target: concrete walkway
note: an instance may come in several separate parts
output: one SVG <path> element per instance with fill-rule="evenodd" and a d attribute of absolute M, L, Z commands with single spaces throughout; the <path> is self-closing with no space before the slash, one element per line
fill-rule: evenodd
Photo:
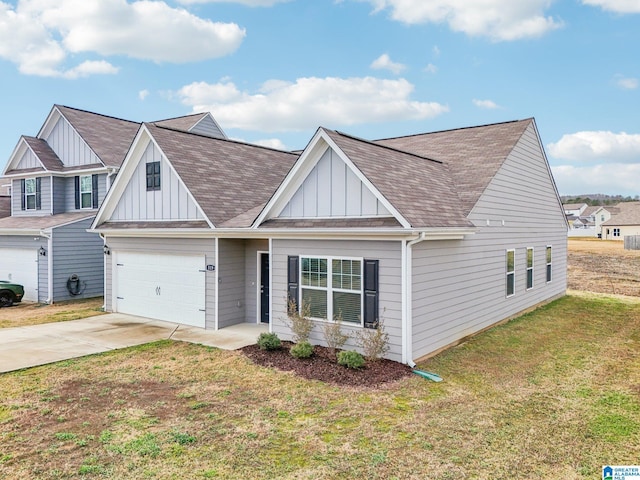
<path fill-rule="evenodd" d="M 147 343 L 164 339 L 169 339 L 194 343 L 230 350 L 234 350 L 255 343 L 259 334 L 268 330 L 267 325 L 245 323 L 214 331 L 123 314 L 113 313 L 78 320 L 21 327 L 0 329 L 0 373 L 21 369 Z"/>

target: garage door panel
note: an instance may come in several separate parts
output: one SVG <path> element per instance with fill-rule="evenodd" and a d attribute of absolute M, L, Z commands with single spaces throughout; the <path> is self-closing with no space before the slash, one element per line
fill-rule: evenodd
<path fill-rule="evenodd" d="M 116 266 L 116 310 L 120 312 L 205 328 L 205 276 L 204 271 L 205 256 L 149 254 L 126 252 L 118 252 Z"/>
<path fill-rule="evenodd" d="M 23 285 L 25 290 L 24 300 L 38 302 L 38 252 L 34 249 L 22 249 L 2 248 L 0 251 L 0 279 L 9 281 Z"/>

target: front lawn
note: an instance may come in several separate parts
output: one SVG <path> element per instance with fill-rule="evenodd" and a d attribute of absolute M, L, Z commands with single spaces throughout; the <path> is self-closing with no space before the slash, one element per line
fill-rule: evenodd
<path fill-rule="evenodd" d="M 0 308 L 0 328 L 18 327 L 23 326 L 80 319 L 103 314 L 102 308 L 104 301 L 102 296 L 94 298 L 60 302 L 51 305 L 28 302 L 23 302 L 15 304 L 11 307 L 6 307 Z"/>
<path fill-rule="evenodd" d="M 0 375 L 0 478 L 52 479 L 56 478 L 173 479 L 237 478 L 346 479 L 448 479 L 600 478 L 602 464 L 637 464 L 640 456 L 640 301 L 587 294 L 575 294 L 487 332 L 419 366 L 442 375 L 444 383 L 431 383 L 415 375 L 379 388 L 340 387 L 257 366 L 239 352 L 227 352 L 196 345 L 168 341 Z"/>

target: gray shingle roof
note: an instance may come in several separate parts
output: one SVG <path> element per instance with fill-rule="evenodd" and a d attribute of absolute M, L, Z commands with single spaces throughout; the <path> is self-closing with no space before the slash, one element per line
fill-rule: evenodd
<path fill-rule="evenodd" d="M 177 130 L 188 131 L 196 125 L 200 120 L 208 114 L 206 113 L 200 113 L 179 117 L 150 122 L 160 126 L 176 129 Z"/>
<path fill-rule="evenodd" d="M 53 228 L 57 226 L 64 225 L 95 216 L 95 212 L 72 212 L 53 215 L 37 216 L 13 216 L 4 218 L 0 218 L 0 230 L 5 229 L 23 229 L 28 230 Z"/>
<path fill-rule="evenodd" d="M 25 141 L 37 156 L 47 171 L 63 171 L 64 165 L 60 159 L 56 154 L 44 140 L 33 137 L 23 136 Z"/>
<path fill-rule="evenodd" d="M 7 217 L 11 215 L 11 196 L 9 195 L 0 195 L 0 218 L 2 218 Z"/>
<path fill-rule="evenodd" d="M 278 218 L 265 221 L 261 224 L 261 228 L 399 228 L 401 226 L 395 218 L 387 217 L 382 218 L 354 218 L 346 219 L 342 218 L 330 219 L 298 219 Z"/>
<path fill-rule="evenodd" d="M 612 214 L 612 217 L 602 225 L 609 226 L 640 225 L 640 202 L 621 202 L 615 207 L 618 211 L 618 213 Z M 610 212 L 612 209 L 609 209 Z"/>
<path fill-rule="evenodd" d="M 82 137 L 89 146 L 106 166 L 119 167 L 124 159 L 127 152 L 140 126 L 139 123 L 107 116 L 64 106 L 56 105 L 56 107 Z"/>
<path fill-rule="evenodd" d="M 268 201 L 297 159 L 298 155 L 249 144 L 177 131 L 152 124 L 145 124 L 151 134 L 206 215 L 215 226 L 219 226 L 260 206 Z M 251 219 L 245 218 L 235 226 L 249 226 L 260 211 L 258 209 Z"/>
<path fill-rule="evenodd" d="M 377 143 L 441 161 L 449 168 L 450 174 L 461 202 L 461 208 L 464 215 L 468 215 L 507 157 L 528 127 L 533 123 L 533 119 L 524 120 L 429 133 L 393 138 L 377 140 Z"/>

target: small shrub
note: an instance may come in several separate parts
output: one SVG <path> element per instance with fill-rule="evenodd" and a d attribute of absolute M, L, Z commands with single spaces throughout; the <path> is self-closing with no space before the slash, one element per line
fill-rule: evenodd
<path fill-rule="evenodd" d="M 305 341 L 304 342 L 300 342 L 294 345 L 290 350 L 291 355 L 296 358 L 308 358 L 312 356 L 313 352 L 313 346 L 309 342 Z"/>
<path fill-rule="evenodd" d="M 296 302 L 292 300 L 288 304 L 288 320 L 285 321 L 293 334 L 293 339 L 294 343 L 307 342 L 314 325 L 313 321 L 310 318 L 310 305 L 306 302 L 302 302 L 300 310 L 298 310 Z"/>
<path fill-rule="evenodd" d="M 356 340 L 358 344 L 362 349 L 367 360 L 374 361 L 381 359 L 389 349 L 389 337 L 384 328 L 382 320 L 378 322 L 377 328 L 373 329 L 366 328 L 359 331 L 356 335 Z"/>
<path fill-rule="evenodd" d="M 338 353 L 337 358 L 338 364 L 345 366 L 349 368 L 356 369 L 363 367 L 365 363 L 365 359 L 360 353 L 353 351 L 342 351 Z"/>
<path fill-rule="evenodd" d="M 282 345 L 281 341 L 275 333 L 261 333 L 257 339 L 257 343 L 260 349 L 265 350 L 275 350 L 280 349 Z"/>
<path fill-rule="evenodd" d="M 331 349 L 333 354 L 345 344 L 349 337 L 349 335 L 342 333 L 341 327 L 342 323 L 342 316 L 341 312 L 334 316 L 334 322 L 324 324 L 322 328 L 323 333 L 327 347 Z"/>

